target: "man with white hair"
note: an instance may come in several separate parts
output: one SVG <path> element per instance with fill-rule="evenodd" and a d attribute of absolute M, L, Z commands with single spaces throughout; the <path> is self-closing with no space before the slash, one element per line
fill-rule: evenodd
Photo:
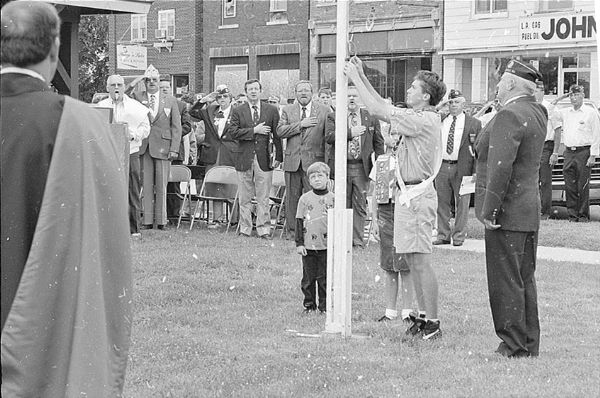
<path fill-rule="evenodd" d="M 113 122 L 126 123 L 130 142 L 129 173 L 129 212 L 130 232 L 133 237 L 139 237 L 140 218 L 141 212 L 140 194 L 141 188 L 140 183 L 141 169 L 139 155 L 139 150 L 143 139 L 147 138 L 150 132 L 150 126 L 148 116 L 148 109 L 125 94 L 124 80 L 122 76 L 118 75 L 110 75 L 107 80 L 107 90 L 110 97 L 101 101 L 97 105 L 100 107 L 108 107 L 113 109 Z"/>
<path fill-rule="evenodd" d="M 451 244 L 461 247 L 466 237 L 465 228 L 468 220 L 468 216 L 470 195 L 460 195 L 459 191 L 463 177 L 472 175 L 474 171 L 474 155 L 472 144 L 481 130 L 481 122 L 474 118 L 464 113 L 465 98 L 459 90 L 451 89 L 448 97 L 449 115 L 442 121 L 442 141 L 444 148 L 442 155 L 442 164 L 439 172 L 434 181 L 438 199 L 437 216 L 437 238 L 433 243 L 434 245 Z M 455 220 L 453 228 L 449 225 L 453 212 Z"/>
<path fill-rule="evenodd" d="M 516 60 L 510 60 L 498 85 L 498 98 L 503 107 L 477 137 L 475 142 L 476 160 L 476 216 L 485 226 L 486 264 L 490 305 L 496 333 L 502 341 L 495 352 L 507 357 L 523 357 L 538 356 L 540 334 L 535 277 L 537 243 L 539 224 L 540 204 L 538 182 L 540 160 L 546 134 L 548 115 L 545 107 L 535 100 L 536 81 L 542 79 L 541 75 L 532 65 Z"/>
<path fill-rule="evenodd" d="M 133 94 L 132 97 L 148 107 L 151 129 L 148 138 L 143 140 L 139 153 L 142 158 L 143 178 L 143 189 L 144 193 L 142 201 L 143 209 L 143 229 L 152 229 L 155 224 L 162 231 L 167 223 L 166 198 L 166 189 L 171 161 L 178 158 L 182 131 L 180 111 L 175 97 L 160 92 L 159 88 L 160 74 L 151 64 L 144 75 L 146 91 L 141 93 Z"/>

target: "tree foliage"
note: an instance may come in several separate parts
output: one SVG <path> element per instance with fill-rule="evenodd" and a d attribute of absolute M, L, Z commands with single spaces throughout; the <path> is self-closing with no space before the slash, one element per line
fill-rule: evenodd
<path fill-rule="evenodd" d="M 109 21 L 107 15 L 83 15 L 80 20 L 79 31 L 79 44 L 80 48 L 79 57 L 79 76 L 80 100 L 87 102 L 91 102 L 94 93 L 99 92 L 106 92 L 106 82 L 109 72 L 108 63 L 109 59 L 108 52 L 108 33 Z"/>

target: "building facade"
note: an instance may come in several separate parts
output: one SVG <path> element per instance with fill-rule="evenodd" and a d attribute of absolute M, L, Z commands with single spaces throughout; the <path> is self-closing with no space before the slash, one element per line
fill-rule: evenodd
<path fill-rule="evenodd" d="M 442 42 L 442 1 L 372 0 L 355 0 L 350 3 L 350 25 L 349 56 L 358 55 L 364 62 L 368 78 L 380 95 L 386 98 L 391 98 L 394 103 L 405 101 L 406 92 L 416 72 L 422 69 L 434 71 L 441 74 L 442 70 L 440 51 Z M 336 0 L 317 0 L 311 2 L 309 28 L 311 40 L 310 62 L 311 68 L 310 78 L 316 87 L 328 87 L 335 91 L 336 21 Z"/>
<path fill-rule="evenodd" d="M 494 98 L 496 85 L 509 59 L 515 57 L 532 63 L 543 73 L 547 96 L 556 96 L 567 92 L 571 84 L 578 83 L 586 88 L 586 97 L 600 104 L 596 22 L 594 16 L 594 0 L 474 0 L 470 1 L 446 0 L 444 8 L 444 78 L 449 88 L 458 88 L 472 101 L 483 102 Z"/>
<path fill-rule="evenodd" d="M 154 65 L 160 73 L 170 75 L 174 95 L 180 95 L 189 91 L 195 92 L 202 88 L 204 72 L 202 59 L 203 53 L 202 35 L 197 33 L 202 31 L 203 12 L 202 1 L 175 0 L 155 0 L 147 14 L 117 15 L 111 16 L 109 30 L 110 56 L 110 74 L 117 73 L 125 77 L 126 81 L 130 81 L 136 76 L 142 75 L 149 65 Z"/>
<path fill-rule="evenodd" d="M 202 59 L 204 73 L 203 86 L 205 91 L 213 90 L 219 84 L 227 84 L 234 95 L 244 92 L 244 83 L 247 79 L 256 78 L 262 82 L 264 97 L 275 95 L 290 99 L 294 97 L 294 87 L 297 81 L 308 78 L 309 40 L 308 31 L 309 1 L 289 1 L 285 0 L 253 1 L 222 0 L 218 1 L 203 1 L 203 12 L 204 18 L 202 31 L 205 53 Z"/>

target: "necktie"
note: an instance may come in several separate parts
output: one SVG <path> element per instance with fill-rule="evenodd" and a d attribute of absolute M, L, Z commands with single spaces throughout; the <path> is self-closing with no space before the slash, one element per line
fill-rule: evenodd
<path fill-rule="evenodd" d="M 252 105 L 253 111 L 253 121 L 254 125 L 257 125 L 259 120 L 258 108 L 255 104 L 253 107 Z"/>
<path fill-rule="evenodd" d="M 453 116 L 453 120 L 450 126 L 448 137 L 447 146 L 446 150 L 448 154 L 452 154 L 454 147 L 454 138 L 455 128 L 457 117 L 458 116 Z"/>
<path fill-rule="evenodd" d="M 218 124 L 219 120 L 220 119 L 224 118 L 224 114 L 220 109 L 215 116 L 214 124 Z"/>
<path fill-rule="evenodd" d="M 156 99 L 154 94 L 153 93 L 150 97 L 149 103 L 149 107 L 152 112 L 153 114 L 154 112 L 154 108 L 156 103 Z"/>
<path fill-rule="evenodd" d="M 306 118 L 307 114 L 306 116 L 306 107 L 302 107 L 302 112 L 301 119 L 302 119 Z"/>
<path fill-rule="evenodd" d="M 361 153 L 360 142 L 360 135 L 352 138 L 348 145 L 348 158 L 358 159 Z M 350 123 L 351 127 L 356 127 L 359 123 L 357 115 L 355 112 L 350 112 Z"/>

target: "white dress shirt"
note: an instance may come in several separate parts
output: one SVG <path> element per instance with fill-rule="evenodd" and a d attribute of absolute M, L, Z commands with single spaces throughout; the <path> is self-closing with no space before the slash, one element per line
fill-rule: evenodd
<path fill-rule="evenodd" d="M 113 118 L 115 122 L 122 123 L 127 123 L 128 130 L 130 138 L 130 154 L 137 153 L 141 145 L 142 140 L 148 137 L 150 132 L 150 126 L 148 117 L 149 109 L 145 106 L 123 94 L 123 100 L 115 103 L 111 98 L 104 99 L 97 104 L 98 107 L 107 107 L 113 109 Z"/>
<path fill-rule="evenodd" d="M 232 108 L 231 104 L 229 107 L 224 110 L 220 107 L 217 111 L 217 114 L 220 110 L 223 114 L 223 118 L 215 118 L 215 124 L 217 128 L 219 138 L 220 137 L 222 137 L 225 127 L 226 123 L 229 118 L 230 113 Z"/>
<path fill-rule="evenodd" d="M 450 154 L 447 153 L 446 149 L 450 127 L 452 123 L 453 119 L 452 115 L 447 116 L 442 123 L 442 134 L 443 156 L 443 160 L 457 161 L 465 124 L 465 117 L 464 113 L 459 113 L 461 114 L 457 115 L 454 133 L 454 139 L 453 152 Z"/>
<path fill-rule="evenodd" d="M 44 82 L 46 82 L 43 76 L 37 72 L 30 69 L 17 67 L 2 67 L 1 71 L 0 69 L 0 74 L 5 74 L 12 73 L 28 75 L 28 76 L 36 78 Z"/>
<path fill-rule="evenodd" d="M 563 132 L 561 136 L 561 141 L 568 147 L 572 147 L 591 146 L 590 155 L 600 156 L 600 119 L 596 111 L 587 105 L 583 105 L 580 109 L 576 110 L 571 106 L 567 108 L 560 109 L 558 113 Z"/>
<path fill-rule="evenodd" d="M 299 104 L 300 106 L 300 118 L 302 115 L 302 109 L 303 107 L 306 108 L 306 117 L 310 117 L 311 116 L 312 108 L 312 101 L 310 101 L 307 105 L 303 105 Z"/>
<path fill-rule="evenodd" d="M 154 96 L 155 100 L 154 106 L 153 108 L 149 108 L 151 113 L 152 117 L 155 118 L 158 112 L 159 107 L 160 95 L 159 97 L 160 91 L 160 90 L 153 94 L 148 93 L 148 108 L 151 101 L 151 97 Z"/>

